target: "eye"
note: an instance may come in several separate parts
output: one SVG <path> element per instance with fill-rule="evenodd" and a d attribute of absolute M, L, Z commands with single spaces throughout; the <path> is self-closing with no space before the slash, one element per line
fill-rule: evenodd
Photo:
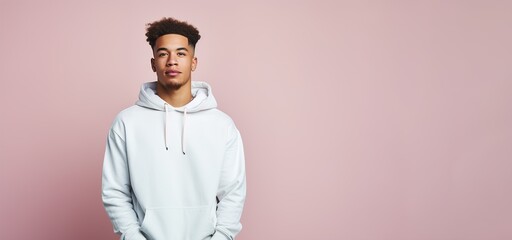
<path fill-rule="evenodd" d="M 164 57 L 168 55 L 167 53 L 163 52 L 162 52 L 158 54 L 158 57 Z"/>
<path fill-rule="evenodd" d="M 180 56 L 186 56 L 186 53 L 182 52 L 178 52 L 177 55 Z"/>

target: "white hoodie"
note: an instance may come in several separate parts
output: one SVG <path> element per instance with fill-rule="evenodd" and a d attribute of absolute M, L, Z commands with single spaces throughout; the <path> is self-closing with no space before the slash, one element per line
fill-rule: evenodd
<path fill-rule="evenodd" d="M 114 227 L 114 231 L 124 240 L 232 240 L 242 227 L 240 221 L 246 194 L 245 167 L 242 141 L 239 132 L 230 118 L 218 109 L 210 87 L 207 83 L 192 81 L 193 101 L 180 108 L 175 108 L 169 105 L 156 94 L 156 82 L 146 83 L 142 85 L 137 103 L 119 113 L 113 123 L 108 136 L 103 167 L 102 190 L 103 203 Z"/>

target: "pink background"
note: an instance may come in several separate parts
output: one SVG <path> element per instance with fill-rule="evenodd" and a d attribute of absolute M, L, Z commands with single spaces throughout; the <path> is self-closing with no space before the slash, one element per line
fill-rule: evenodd
<path fill-rule="evenodd" d="M 248 197 L 242 221 L 244 228 L 238 240 L 285 239 L 387 239 L 392 240 L 429 239 L 512 239 L 512 26 L 512 3 L 508 1 L 258 1 L 249 4 L 238 1 L 179 1 L 15 1 L 1 0 L 0 5 L 0 83 L 2 108 L 0 121 L 0 240 L 57 239 L 116 239 L 100 198 L 101 170 L 107 131 L 115 115 L 135 102 L 140 84 L 155 79 L 149 64 L 150 48 L 145 41 L 145 24 L 167 15 L 189 21 L 198 27 L 203 37 L 198 43 L 197 54 L 200 63 L 192 79 L 210 82 L 221 109 L 233 117 L 243 135 L 247 159 Z"/>

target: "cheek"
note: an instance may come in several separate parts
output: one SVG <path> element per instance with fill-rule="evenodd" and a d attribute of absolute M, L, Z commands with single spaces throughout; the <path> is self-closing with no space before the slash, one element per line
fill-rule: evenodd
<path fill-rule="evenodd" d="M 162 59 L 159 59 L 155 61 L 155 65 L 158 69 L 159 68 L 165 67 L 166 63 L 166 61 Z"/>
<path fill-rule="evenodd" d="M 194 66 L 194 62 L 190 59 L 186 59 L 185 61 L 184 59 L 184 62 L 187 66 L 192 67 Z"/>

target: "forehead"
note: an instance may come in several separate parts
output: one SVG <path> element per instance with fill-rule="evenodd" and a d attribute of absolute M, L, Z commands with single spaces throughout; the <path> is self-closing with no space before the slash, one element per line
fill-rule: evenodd
<path fill-rule="evenodd" d="M 177 34 L 167 34 L 161 36 L 156 40 L 155 45 L 155 49 L 161 48 L 163 47 L 169 49 L 173 49 L 183 47 L 189 48 L 188 38 L 184 36 Z"/>

